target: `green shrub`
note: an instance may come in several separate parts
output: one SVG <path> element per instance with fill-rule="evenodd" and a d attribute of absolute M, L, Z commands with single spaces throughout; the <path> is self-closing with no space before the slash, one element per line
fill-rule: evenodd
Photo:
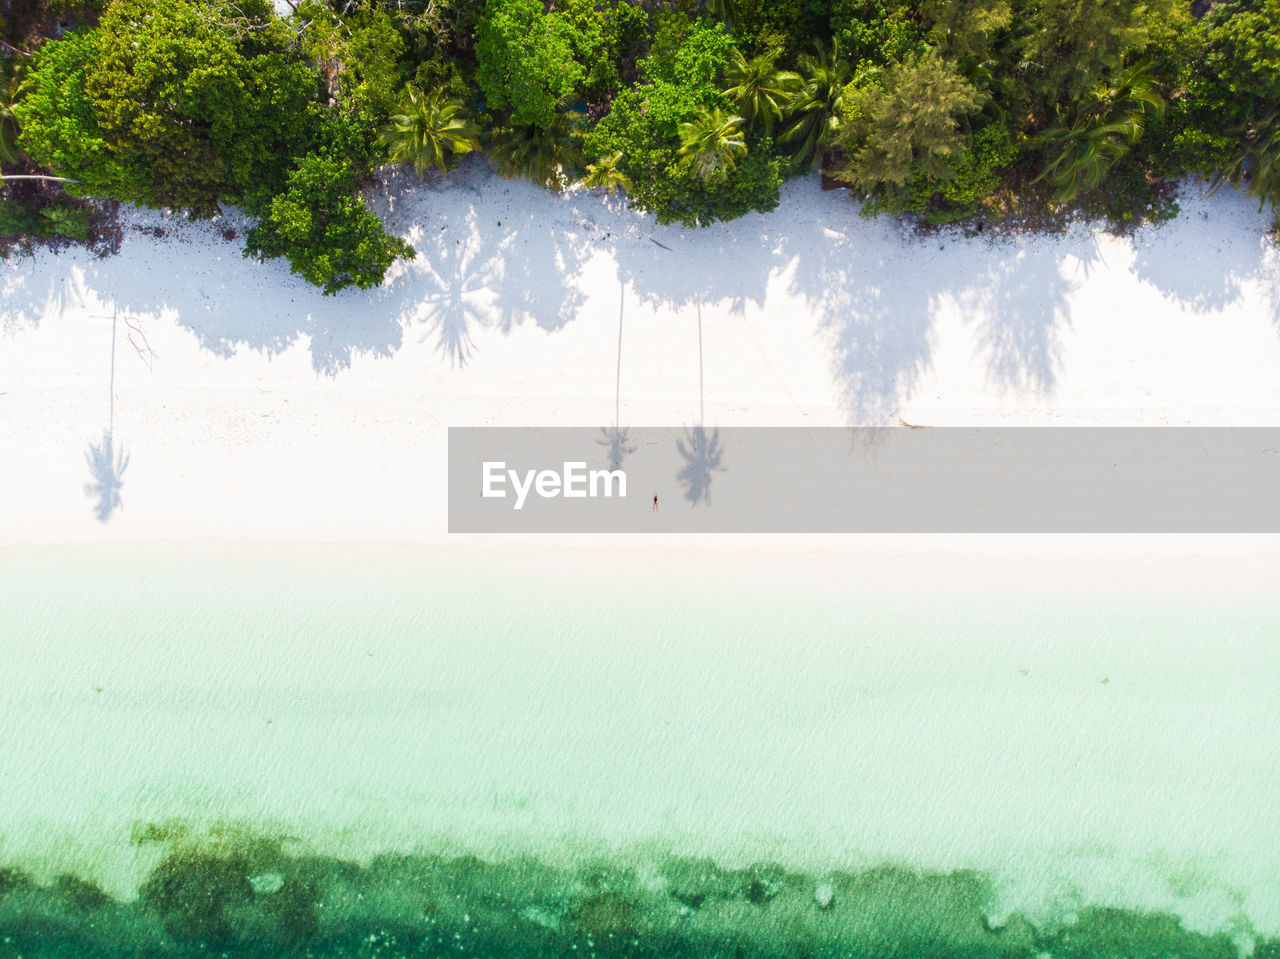
<path fill-rule="evenodd" d="M 289 175 L 287 190 L 271 200 L 261 221 L 247 233 L 245 255 L 263 259 L 286 257 L 292 271 L 330 295 L 351 285 L 363 289 L 378 285 L 396 258 L 412 258 L 415 251 L 400 239 L 387 235 L 379 219 L 367 210 L 356 192 L 355 176 L 348 160 L 324 154 L 302 157 Z"/>
<path fill-rule="evenodd" d="M 1154 189 L 1145 171 L 1136 163 L 1125 159 L 1117 164 L 1107 182 L 1101 189 L 1102 214 L 1114 231 L 1126 232 L 1143 224 L 1163 222 L 1175 216 L 1180 208 L 1170 189 Z"/>
<path fill-rule="evenodd" d="M 88 242 L 92 211 L 78 202 L 63 200 L 53 202 L 37 210 L 8 198 L 0 199 L 0 236 L 60 238 L 82 242 Z"/>
<path fill-rule="evenodd" d="M 83 180 L 83 192 L 151 206 L 183 208 L 196 215 L 212 215 L 222 202 L 241 202 L 247 193 L 272 193 L 282 187 L 293 151 L 304 147 L 314 119 L 308 108 L 318 97 L 318 74 L 295 54 L 265 0 L 198 2 L 191 0 L 115 0 L 96 29 L 76 31 L 43 45 L 34 58 L 26 92 L 16 108 L 22 131 L 20 144 L 30 157 L 61 175 Z"/>
<path fill-rule="evenodd" d="M 24 206 L 8 198 L 0 198 L 0 236 L 15 237 L 38 234 L 40 230 L 40 222 L 39 217 Z"/>
<path fill-rule="evenodd" d="M 965 219 L 976 214 L 982 202 L 999 188 L 1002 174 L 1017 156 L 1017 147 L 1008 129 L 999 123 L 990 123 L 967 138 L 955 159 L 946 178 L 930 176 L 917 168 L 906 190 L 893 192 L 877 197 L 867 208 L 868 213 L 910 214 L 922 217 L 934 225 L 943 225 Z"/>
<path fill-rule="evenodd" d="M 91 212 L 89 208 L 77 205 L 55 205 L 44 208 L 40 215 L 40 231 L 45 236 L 62 238 L 86 243 L 89 238 Z"/>
<path fill-rule="evenodd" d="M 558 104 L 572 99 L 585 78 L 585 69 L 575 58 L 571 23 L 558 13 L 544 14 L 542 0 L 491 0 L 478 26 L 476 42 L 477 79 L 489 109 L 508 112 L 514 125 L 550 128 Z"/>
<path fill-rule="evenodd" d="M 623 92 L 612 103 L 610 111 L 587 136 L 584 153 L 593 163 L 618 156 L 616 167 L 628 183 L 627 196 L 632 206 L 649 212 L 662 224 L 677 222 L 691 226 L 732 219 L 753 211 L 769 211 L 777 205 L 782 177 L 782 162 L 774 155 L 772 141 L 766 138 L 751 143 L 747 153 L 727 176 L 702 180 L 690 165 L 680 163 L 680 126 L 703 113 L 718 110 L 732 113 L 731 105 L 720 88 L 724 72 L 736 50 L 733 38 L 720 23 L 667 14 L 662 19 L 651 53 L 640 65 L 651 81 Z"/>

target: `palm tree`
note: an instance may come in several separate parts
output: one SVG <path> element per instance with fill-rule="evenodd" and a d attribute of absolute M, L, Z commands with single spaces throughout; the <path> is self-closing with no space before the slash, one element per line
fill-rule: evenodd
<path fill-rule="evenodd" d="M 632 190 L 632 182 L 620 166 L 623 154 L 621 150 L 612 155 L 601 159 L 587 167 L 587 174 L 581 182 L 589 188 L 605 188 L 611 197 L 619 188 L 625 192 Z"/>
<path fill-rule="evenodd" d="M 738 158 L 746 154 L 747 149 L 741 128 L 744 121 L 740 116 L 726 117 L 720 109 L 708 112 L 704 110 L 692 121 L 680 124 L 679 130 L 681 141 L 679 152 L 682 166 L 692 170 L 698 178 L 704 181 L 723 180 L 735 167 Z"/>
<path fill-rule="evenodd" d="M 1247 192 L 1259 198 L 1259 212 L 1268 200 L 1274 207 L 1280 203 L 1280 113 L 1274 113 L 1254 128 L 1254 138 L 1249 145 L 1249 153 L 1254 161 Z"/>
<path fill-rule="evenodd" d="M 1129 151 L 1123 136 L 1124 131 L 1120 123 L 1092 126 L 1078 121 L 1075 125 L 1068 127 L 1060 125 L 1044 131 L 1039 138 L 1040 142 L 1055 149 L 1057 153 L 1037 180 L 1046 179 L 1055 187 L 1054 201 L 1060 203 L 1067 202 L 1083 192 L 1101 185 L 1113 165 Z"/>
<path fill-rule="evenodd" d="M 0 61 L 0 164 L 17 163 L 22 153 L 17 141 L 21 131 L 16 109 L 20 96 L 27 60 L 17 58 Z M 83 181 L 71 178 L 40 174 L 5 175 L 0 172 L 0 186 L 13 181 L 35 181 L 39 182 L 79 184 Z M 17 53 L 23 53 L 15 48 L 9 47 Z"/>
<path fill-rule="evenodd" d="M 1223 184 L 1230 183 L 1235 189 L 1246 183 L 1246 193 L 1258 197 L 1260 212 L 1268 200 L 1275 206 L 1280 206 L 1280 112 L 1273 112 L 1259 121 L 1248 124 L 1242 131 L 1243 146 L 1234 162 L 1228 167 L 1216 173 L 1210 182 L 1210 195 L 1217 192 Z"/>
<path fill-rule="evenodd" d="M 720 18 L 727 25 L 732 28 L 738 20 L 738 9 L 737 0 L 693 0 L 693 6 L 696 11 L 709 13 L 713 16 Z"/>
<path fill-rule="evenodd" d="M 766 137 L 771 134 L 774 122 L 780 119 L 801 79 L 796 72 L 776 70 L 774 55 L 765 53 L 749 60 L 736 50 L 726 72 L 726 78 L 732 85 L 723 92 L 731 99 L 744 117 L 759 124 Z"/>
<path fill-rule="evenodd" d="M 12 163 L 17 162 L 20 152 L 17 142 L 20 130 L 16 110 L 24 65 L 21 61 L 3 60 L 0 64 L 0 162 Z"/>
<path fill-rule="evenodd" d="M 510 178 L 521 178 L 556 191 L 561 190 L 568 181 L 567 171 L 579 163 L 580 158 L 577 146 L 579 135 L 573 124 L 577 114 L 558 113 L 549 128 L 543 128 L 536 125 L 514 125 L 500 130 L 493 146 L 492 151 L 500 175 Z"/>
<path fill-rule="evenodd" d="M 798 162 L 807 162 L 812 168 L 821 162 L 823 149 L 831 144 L 840 127 L 844 103 L 844 91 L 851 78 L 851 67 L 840 55 L 838 44 L 834 44 L 829 50 L 819 41 L 815 54 L 803 58 L 801 64 L 802 83 L 786 109 L 787 125 L 782 134 L 781 141 L 795 146 L 794 159 Z"/>
<path fill-rule="evenodd" d="M 429 167 L 435 167 L 443 174 L 447 173 L 449 156 L 469 152 L 479 147 L 479 128 L 464 114 L 465 108 L 461 101 L 447 98 L 440 89 L 428 96 L 408 86 L 380 139 L 392 163 L 412 163 L 420 178 Z"/>
<path fill-rule="evenodd" d="M 1055 154 L 1037 180 L 1046 179 L 1056 188 L 1055 201 L 1068 202 L 1082 192 L 1100 186 L 1113 165 L 1125 156 L 1142 137 L 1148 116 L 1160 114 L 1166 106 L 1154 76 L 1148 73 L 1144 64 L 1127 70 L 1115 83 L 1102 83 L 1091 89 L 1072 124 L 1060 123 L 1042 132 L 1038 139 L 1042 143 L 1053 148 Z"/>

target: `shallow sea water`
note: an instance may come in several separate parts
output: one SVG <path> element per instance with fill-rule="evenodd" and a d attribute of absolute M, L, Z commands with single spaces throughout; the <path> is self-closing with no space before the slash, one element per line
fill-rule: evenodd
<path fill-rule="evenodd" d="M 1075 597 L 1067 590 L 832 589 L 683 581 L 660 570 L 487 567 L 408 552 L 252 549 L 0 552 L 0 956 L 372 955 L 889 956 L 1221 956 L 1280 955 L 1280 604 L 1146 596 Z"/>

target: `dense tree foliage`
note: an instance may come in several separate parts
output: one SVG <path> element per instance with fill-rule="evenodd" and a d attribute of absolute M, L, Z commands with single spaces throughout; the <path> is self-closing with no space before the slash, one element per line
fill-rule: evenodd
<path fill-rule="evenodd" d="M 1059 200 L 1070 200 L 1085 190 L 1100 186 L 1115 163 L 1125 157 L 1142 138 L 1149 116 L 1158 116 L 1165 107 L 1155 79 L 1142 65 L 1126 71 L 1115 83 L 1100 83 L 1082 99 L 1072 122 L 1055 125 L 1041 135 L 1042 141 L 1051 148 L 1050 158 L 1043 175 L 1056 187 Z"/>
<path fill-rule="evenodd" d="M 447 171 L 461 153 L 484 151 L 504 174 L 559 190 L 575 182 L 617 193 L 663 222 L 701 225 L 776 206 L 782 180 L 820 168 L 864 203 L 864 209 L 943 222 L 999 219 L 1014 209 L 1058 216 L 1079 208 L 1122 225 L 1172 213 L 1168 183 L 1189 174 L 1247 190 L 1264 204 L 1280 201 L 1280 0 L 1217 0 L 1193 11 L 1190 0 L 313 0 L 286 0 L 287 17 L 255 0 L 61 0 L 71 31 L 29 20 L 7 25 L 0 89 L 0 162 L 76 179 L 75 193 L 210 215 L 226 204 L 240 205 L 258 219 L 248 252 L 289 258 L 295 271 L 329 290 L 376 283 L 407 248 L 387 236 L 359 199 L 360 186 L 380 163 Z"/>
<path fill-rule="evenodd" d="M 1076 103 L 1088 90 L 1121 72 L 1127 62 L 1143 54 L 1149 43 L 1149 22 L 1162 16 L 1164 9 L 1181 0 L 1155 0 L 1150 4 L 1124 0 L 1015 0 L 1011 25 L 1016 35 L 1010 46 L 1017 56 L 1014 75 L 1018 96 L 1028 104 L 1035 119 L 1048 122 L 1059 108 Z"/>
<path fill-rule="evenodd" d="M 549 127 L 545 128 L 535 124 L 513 124 L 499 129 L 491 146 L 492 155 L 500 174 L 510 178 L 521 178 L 556 191 L 560 190 L 570 182 L 570 171 L 577 169 L 581 164 L 577 130 L 578 114 L 555 113 Z"/>
<path fill-rule="evenodd" d="M 476 52 L 478 61 L 477 80 L 490 109 L 510 112 L 511 122 L 518 126 L 535 126 L 545 129 L 552 125 L 558 105 L 575 97 L 585 78 L 584 66 L 574 55 L 573 30 L 566 18 L 557 13 L 544 14 L 542 0 L 491 0 L 477 29 Z"/>
<path fill-rule="evenodd" d="M 1208 167 L 1216 183 L 1230 182 L 1233 186 L 1245 185 L 1263 203 L 1280 204 L 1280 77 L 1280 0 L 1232 0 L 1215 5 L 1205 17 L 1204 54 L 1192 81 L 1191 113 L 1193 121 L 1183 136 L 1201 149 L 1195 158 Z"/>
<path fill-rule="evenodd" d="M 388 150 L 388 159 L 393 163 L 410 162 L 421 176 L 427 168 L 434 167 L 442 174 L 447 173 L 450 160 L 456 155 L 470 152 L 478 146 L 479 127 L 466 115 L 465 105 L 460 101 L 448 98 L 440 89 L 427 96 L 409 86 L 391 117 L 380 142 Z"/>
<path fill-rule="evenodd" d="M 289 256 L 296 271 L 331 291 L 349 283 L 367 282 L 378 261 L 365 234 L 375 227 L 385 249 L 397 249 L 371 215 L 356 217 L 349 204 L 363 208 L 354 191 L 359 173 L 348 165 L 370 160 L 376 130 L 367 130 L 398 78 L 388 59 L 401 46 L 372 11 L 347 23 L 314 8 L 307 29 L 300 35 L 263 0 L 113 0 L 96 28 L 78 30 L 43 45 L 34 58 L 25 92 L 14 111 L 21 128 L 19 144 L 33 160 L 80 182 L 72 190 L 139 204 L 186 210 L 194 216 L 212 216 L 223 203 L 240 204 L 263 218 L 256 253 Z M 331 242 L 354 245 L 333 251 L 330 265 L 320 266 L 302 242 L 298 217 L 285 214 L 299 202 L 317 202 L 316 223 L 346 218 L 351 229 L 326 228 Z M 317 174 L 303 178 L 308 154 L 332 140 L 338 126 L 328 114 L 346 116 L 344 175 L 330 174 L 322 191 Z M 329 109 L 322 98 L 324 60 L 306 58 L 301 50 L 337 50 L 346 60 Z M 332 192 L 339 184 L 351 193 L 340 213 Z M 269 223 L 282 229 L 273 241 L 264 236 Z"/>
<path fill-rule="evenodd" d="M 299 37 L 300 48 L 323 76 L 327 93 L 336 111 L 348 118 L 361 135 L 361 146 L 372 158 L 376 139 L 402 94 L 402 86 L 410 76 L 410 64 L 406 55 L 406 41 L 389 12 L 374 5 L 354 5 L 341 17 L 320 0 L 301 0 L 297 15 L 306 24 Z"/>
<path fill-rule="evenodd" d="M 835 142 L 847 159 L 835 174 L 870 194 L 881 189 L 902 189 L 918 173 L 945 181 L 953 175 L 952 163 L 960 156 L 965 142 L 959 121 L 977 111 L 985 97 L 958 73 L 955 67 L 932 51 L 895 65 L 850 97 L 849 114 Z"/>
<path fill-rule="evenodd" d="M 261 196 L 282 184 L 292 154 L 305 149 L 309 107 L 318 96 L 316 71 L 287 51 L 285 30 L 265 2 L 212 3 L 183 0 L 118 0 L 108 8 L 98 27 L 46 45 L 37 53 L 30 79 L 31 93 L 18 104 L 24 150 L 35 160 L 83 181 L 93 190 L 124 201 L 188 209 L 197 214 L 209 215 L 223 202 Z"/>
<path fill-rule="evenodd" d="M 287 188 L 268 203 L 260 223 L 247 236 L 246 253 L 262 259 L 284 256 L 290 260 L 291 270 L 328 293 L 353 285 L 364 289 L 378 284 L 397 257 L 414 255 L 403 241 L 386 235 L 378 218 L 366 210 L 354 190 L 354 174 L 347 159 L 322 153 L 302 157 L 288 176 Z"/>
<path fill-rule="evenodd" d="M 637 65 L 644 79 L 612 100 L 611 109 L 586 137 L 586 154 L 597 163 L 610 161 L 629 184 L 628 197 L 635 206 L 653 213 L 660 222 L 693 225 L 737 217 L 751 210 L 769 210 L 777 205 L 782 165 L 772 148 L 772 141 L 746 129 L 746 119 L 734 113 L 734 92 L 724 79 L 741 60 L 733 37 L 722 24 L 677 14 L 660 16 L 650 54 Z"/>
<path fill-rule="evenodd" d="M 22 66 L 10 60 L 0 61 L 0 163 L 15 163 L 19 157 L 18 139 L 19 129 L 16 110 L 22 78 Z"/>
<path fill-rule="evenodd" d="M 736 50 L 726 72 L 726 79 L 731 85 L 724 91 L 742 115 L 759 126 L 764 135 L 771 134 L 775 122 L 781 120 L 800 81 L 800 76 L 792 71 L 779 70 L 776 66 L 776 56 L 770 51 L 749 59 Z"/>

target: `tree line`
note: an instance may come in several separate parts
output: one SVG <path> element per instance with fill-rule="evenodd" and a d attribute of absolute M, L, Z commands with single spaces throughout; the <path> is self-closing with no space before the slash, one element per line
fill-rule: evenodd
<path fill-rule="evenodd" d="M 1280 0 L 1074 0 L 287 0 L 286 16 L 259 0 L 9 0 L 0 27 L 0 156 L 5 173 L 69 178 L 68 192 L 208 216 L 228 204 L 242 207 L 257 223 L 246 235 L 246 255 L 287 258 L 295 272 L 327 291 L 377 285 L 394 259 L 413 255 L 361 202 L 359 188 L 378 166 L 391 162 L 446 174 L 466 152 L 485 151 L 502 174 L 558 189 L 577 181 L 619 193 L 661 222 L 701 225 L 775 207 L 783 181 L 818 168 L 864 202 L 864 209 L 944 224 L 1085 211 L 1124 226 L 1173 215 L 1171 182 L 1190 174 L 1248 190 L 1263 205 L 1280 199 Z"/>

